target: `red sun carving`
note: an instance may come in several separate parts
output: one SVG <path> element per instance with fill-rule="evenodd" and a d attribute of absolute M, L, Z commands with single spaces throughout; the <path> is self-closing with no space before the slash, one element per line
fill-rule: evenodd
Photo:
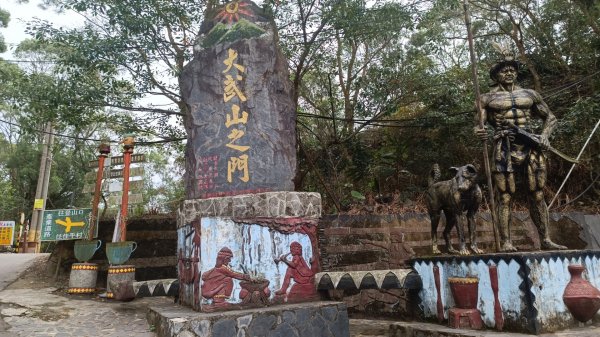
<path fill-rule="evenodd" d="M 251 5 L 248 2 L 232 1 L 227 3 L 223 9 L 215 16 L 215 20 L 229 24 L 236 22 L 238 22 L 240 18 L 240 14 L 247 17 L 254 17 L 254 13 L 247 8 Z"/>

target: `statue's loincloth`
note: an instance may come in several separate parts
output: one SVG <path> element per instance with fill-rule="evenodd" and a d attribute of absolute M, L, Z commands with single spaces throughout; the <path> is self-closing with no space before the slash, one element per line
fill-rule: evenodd
<path fill-rule="evenodd" d="M 525 163 L 527 163 L 532 155 L 538 155 L 540 151 L 538 151 L 527 144 L 522 140 L 511 130 L 497 130 L 494 135 L 494 172 L 515 172 L 518 167 L 523 167 Z"/>

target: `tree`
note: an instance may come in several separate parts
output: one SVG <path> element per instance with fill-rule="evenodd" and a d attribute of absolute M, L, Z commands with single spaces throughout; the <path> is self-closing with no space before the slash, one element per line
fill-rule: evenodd
<path fill-rule="evenodd" d="M 6 144 L 0 151 L 2 162 L 0 169 L 4 174 L 3 179 L 10 182 L 14 206 L 6 212 L 13 212 L 13 216 L 17 216 L 19 211 L 31 212 L 38 177 L 42 139 L 44 135 L 41 131 L 47 122 L 53 121 L 55 133 L 70 133 L 69 137 L 61 137 L 50 150 L 53 155 L 52 163 L 55 169 L 51 171 L 48 199 L 48 208 L 65 208 L 69 206 L 84 206 L 87 200 L 80 198 L 87 162 L 95 157 L 85 140 L 98 133 L 98 129 L 121 119 L 119 115 L 111 114 L 98 107 L 97 103 L 112 99 L 117 100 L 121 98 L 120 92 L 111 92 L 101 85 L 98 72 L 87 72 L 69 76 L 64 73 L 50 61 L 60 55 L 68 55 L 69 51 L 51 44 L 46 44 L 33 40 L 28 40 L 21 43 L 14 52 L 16 57 L 27 61 L 22 68 L 4 61 L 0 61 L 0 101 L 2 119 L 5 123 L 2 136 Z"/>
<path fill-rule="evenodd" d="M 10 20 L 10 15 L 7 11 L 0 8 L 0 28 L 5 28 L 7 27 Z M 4 40 L 4 36 L 0 33 L 0 53 L 3 53 L 7 50 L 6 45 Z"/>
<path fill-rule="evenodd" d="M 281 44 L 289 60 L 298 114 L 299 173 L 296 180 L 297 189 L 322 190 L 327 207 L 333 206 L 340 211 L 350 200 L 350 190 L 378 193 L 385 187 L 390 190 L 401 189 L 400 183 L 381 184 L 382 179 L 399 182 L 399 175 L 424 176 L 435 160 L 443 167 L 480 161 L 478 144 L 472 137 L 473 107 L 474 100 L 469 68 L 470 64 L 461 2 L 436 0 L 420 1 L 328 1 L 301 0 L 293 2 L 265 2 L 276 18 Z M 187 114 L 186 105 L 182 102 L 176 78 L 192 55 L 192 47 L 205 10 L 215 9 L 217 0 L 199 6 L 190 0 L 175 3 L 158 0 L 143 0 L 128 4 L 113 0 L 51 0 L 56 8 L 74 10 L 88 19 L 85 28 L 69 30 L 56 29 L 38 21 L 30 26 L 37 39 L 56 47 L 57 72 L 88 92 L 89 96 L 65 85 L 57 85 L 55 93 L 72 90 L 67 96 L 72 103 L 82 101 L 81 108 L 94 107 L 102 111 L 104 120 L 120 116 L 105 107 L 137 113 L 128 120 L 151 135 L 174 140 L 183 131 L 172 122 Z M 561 122 L 553 143 L 560 148 L 567 148 L 573 142 L 582 143 L 596 117 L 598 79 L 597 50 L 600 45 L 598 5 L 592 1 L 580 0 L 572 2 L 563 0 L 527 1 L 472 0 L 472 5 L 480 82 L 484 91 L 489 78 L 487 69 L 498 57 L 491 46 L 491 41 L 512 44 L 523 66 L 524 86 L 534 88 L 541 92 Z M 555 174 L 548 189 L 553 189 L 566 167 L 551 160 Z M 591 155 L 581 169 L 581 175 L 586 177 L 598 165 Z M 147 95 L 165 98 L 165 107 L 138 100 Z M 27 105 L 48 99 L 33 94 Z M 13 90 L 0 85 L 0 96 Z M 58 108 L 53 116 L 69 114 Z M 0 65 L 0 73 L 14 71 Z M 75 106 L 64 102 L 53 107 Z M 594 144 L 590 153 L 598 152 Z M 419 190 L 418 181 L 412 189 Z"/>
<path fill-rule="evenodd" d="M 191 57 L 193 43 L 202 18 L 203 9 L 196 1 L 188 0 L 174 2 L 158 0 L 145 0 L 128 3 L 120 1 L 56 0 L 49 3 L 61 10 L 73 10 L 87 19 L 84 27 L 69 30 L 57 29 L 44 22 L 38 21 L 33 23 L 30 30 L 40 41 L 48 41 L 73 51 L 57 60 L 61 68 L 72 76 L 83 71 L 95 71 L 102 74 L 102 85 L 109 90 L 120 91 L 125 82 L 131 84 L 128 101 L 106 101 L 102 106 L 138 113 L 146 113 L 142 116 L 136 116 L 136 125 L 129 126 L 134 130 L 142 128 L 148 133 L 155 127 L 159 131 L 151 133 L 167 139 L 180 137 L 182 130 L 168 122 L 172 116 L 184 116 L 187 112 L 187 107 L 181 98 L 177 81 L 177 77 Z M 163 108 L 160 104 L 141 104 L 136 100 L 144 97 L 161 97 L 167 108 Z"/>

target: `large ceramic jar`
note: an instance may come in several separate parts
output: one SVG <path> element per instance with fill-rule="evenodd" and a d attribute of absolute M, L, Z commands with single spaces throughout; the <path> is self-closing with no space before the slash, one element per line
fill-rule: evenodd
<path fill-rule="evenodd" d="M 466 309 L 476 309 L 478 301 L 478 284 L 479 280 L 475 277 L 449 277 L 448 280 L 452 294 L 457 308 Z"/>
<path fill-rule="evenodd" d="M 583 270 L 584 272 L 586 267 L 576 264 L 568 265 L 568 269 L 571 275 L 571 280 L 567 285 L 563 294 L 563 301 L 575 319 L 582 322 L 586 322 L 593 318 L 596 313 L 600 308 L 600 291 L 582 277 Z"/>

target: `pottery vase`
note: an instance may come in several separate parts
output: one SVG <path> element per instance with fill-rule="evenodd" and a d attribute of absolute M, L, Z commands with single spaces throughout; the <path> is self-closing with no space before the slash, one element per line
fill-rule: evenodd
<path fill-rule="evenodd" d="M 586 322 L 593 318 L 596 313 L 600 308 L 600 291 L 596 288 L 588 281 L 583 278 L 582 274 L 585 269 L 584 265 L 576 265 L 575 264 L 567 266 L 572 278 L 567 285 L 563 294 L 563 301 L 575 319 L 581 322 Z"/>
<path fill-rule="evenodd" d="M 448 280 L 453 297 L 457 308 L 464 309 L 476 309 L 478 301 L 478 284 L 479 280 L 475 277 L 449 277 Z"/>
<path fill-rule="evenodd" d="M 120 265 L 126 262 L 137 247 L 136 243 L 132 241 L 123 241 L 121 242 L 112 242 L 106 244 L 106 254 L 108 258 L 110 265 Z"/>
<path fill-rule="evenodd" d="M 101 240 L 80 240 L 75 242 L 74 247 L 74 254 L 77 260 L 83 263 L 88 262 L 93 256 L 96 251 L 100 248 L 101 244 Z"/>

